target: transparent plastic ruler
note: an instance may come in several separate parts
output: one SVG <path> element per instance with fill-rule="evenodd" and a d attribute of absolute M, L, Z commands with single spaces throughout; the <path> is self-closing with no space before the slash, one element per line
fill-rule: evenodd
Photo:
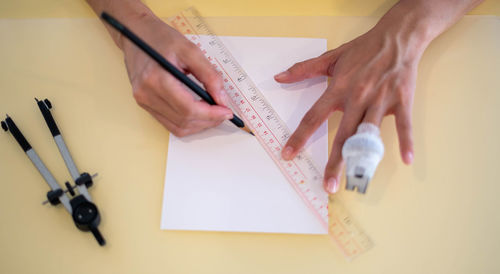
<path fill-rule="evenodd" d="M 303 150 L 291 161 L 284 161 L 281 157 L 281 151 L 290 135 L 290 131 L 282 120 L 243 69 L 237 62 L 229 51 L 215 34 L 211 30 L 194 8 L 190 8 L 177 15 L 168 19 L 169 24 L 185 35 L 192 42 L 198 46 L 222 77 L 225 89 L 230 97 L 234 109 L 240 116 L 255 135 L 259 142 L 272 159 L 291 185 L 328 232 L 329 237 L 335 242 L 347 259 L 351 259 L 372 247 L 373 243 L 354 220 L 337 198 L 329 200 L 322 187 L 323 179 L 322 172 L 317 167 L 310 156 Z"/>

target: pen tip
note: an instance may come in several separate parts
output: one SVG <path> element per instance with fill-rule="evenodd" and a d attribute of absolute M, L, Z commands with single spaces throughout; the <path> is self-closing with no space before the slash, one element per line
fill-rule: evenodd
<path fill-rule="evenodd" d="M 245 126 L 241 128 L 243 130 L 247 132 L 253 136 L 255 136 L 251 130 L 245 125 Z"/>

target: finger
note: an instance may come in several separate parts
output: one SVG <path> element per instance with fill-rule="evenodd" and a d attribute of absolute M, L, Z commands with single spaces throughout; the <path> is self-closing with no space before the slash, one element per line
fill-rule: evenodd
<path fill-rule="evenodd" d="M 194 108 L 193 114 L 188 116 L 179 114 L 172 108 L 170 104 L 152 92 L 149 106 L 148 107 L 164 117 L 166 117 L 179 128 L 194 127 L 201 127 L 203 129 L 216 126 L 226 120 L 233 119 L 233 113 L 225 107 L 215 106 L 211 106 L 203 101 L 193 101 L 191 108 Z"/>
<path fill-rule="evenodd" d="M 225 107 L 216 105 L 210 105 L 203 101 L 194 101 L 190 107 L 192 108 L 192 115 L 193 119 L 201 120 L 214 121 L 219 121 L 221 122 L 225 120 L 229 120 L 233 118 L 233 114 L 231 110 Z"/>
<path fill-rule="evenodd" d="M 204 130 L 208 128 L 214 127 L 220 124 L 222 122 L 202 121 L 193 121 L 189 127 L 185 127 L 183 128 L 179 127 L 167 117 L 149 108 L 144 108 L 157 120 L 168 130 L 173 134 L 178 137 L 182 137 L 196 133 Z"/>
<path fill-rule="evenodd" d="M 370 123 L 375 125 L 378 127 L 380 127 L 381 122 L 386 112 L 385 108 L 384 108 L 380 106 L 372 106 L 367 110 L 365 114 L 362 122 L 365 123 Z"/>
<path fill-rule="evenodd" d="M 221 77 L 214 67 L 199 49 L 194 44 L 190 43 L 188 49 L 182 52 L 179 57 L 181 62 L 185 65 L 187 70 L 193 74 L 204 86 L 207 91 L 214 99 L 216 103 L 220 105 L 229 106 L 229 99 L 223 87 L 223 83 Z"/>
<path fill-rule="evenodd" d="M 327 90 L 323 94 L 315 103 L 305 115 L 296 129 L 287 142 L 282 152 L 282 158 L 285 160 L 292 160 L 306 143 L 311 136 L 329 116 L 336 107 L 336 101 Z"/>
<path fill-rule="evenodd" d="M 340 184 L 340 177 L 343 165 L 342 151 L 342 147 L 346 140 L 355 133 L 356 129 L 362 118 L 363 112 L 357 107 L 347 106 L 338 129 L 332 146 L 332 150 L 325 170 L 324 183 L 324 187 L 327 192 L 334 193 L 338 191 Z"/>
<path fill-rule="evenodd" d="M 138 104 L 143 108 L 147 110 L 153 110 L 159 114 L 165 117 L 169 117 L 169 120 L 177 126 L 180 127 L 182 126 L 180 122 L 185 118 L 173 108 L 173 106 L 166 100 L 165 100 L 154 91 L 150 90 L 146 90 L 139 93 L 135 93 L 134 96 Z"/>
<path fill-rule="evenodd" d="M 167 117 L 179 128 L 193 127 L 201 127 L 196 125 L 196 120 L 206 124 L 203 128 L 207 128 L 221 123 L 225 120 L 233 119 L 233 114 L 231 110 L 225 107 L 214 105 L 210 105 L 203 101 L 191 100 L 187 102 L 188 106 L 184 107 L 188 109 L 184 115 L 177 112 L 173 109 L 169 103 L 151 91 L 151 98 L 149 106 L 150 108 L 163 116 Z"/>
<path fill-rule="evenodd" d="M 333 66 L 338 56 L 337 50 L 333 50 L 320 56 L 304 61 L 295 64 L 288 69 L 274 76 L 276 81 L 282 83 L 292 83 L 315 77 L 320 76 L 328 76 L 329 67 Z"/>
<path fill-rule="evenodd" d="M 142 107 L 149 113 L 158 121 L 169 131 L 175 135 L 178 135 L 174 133 L 180 133 L 181 131 L 182 130 L 169 119 L 163 115 L 150 108 L 146 106 L 147 107 Z"/>
<path fill-rule="evenodd" d="M 168 102 L 171 107 L 180 115 L 184 115 L 184 107 L 190 104 L 189 103 L 194 101 L 193 92 L 190 92 L 186 86 L 170 74 L 166 72 L 157 64 L 154 64 L 143 70 L 141 75 L 133 81 L 134 91 L 134 96 L 138 102 L 145 101 L 145 105 L 149 106 L 155 102 L 152 100 L 151 93 L 153 93 L 160 97 L 164 102 Z M 172 61 L 173 65 L 180 69 L 179 65 L 176 61 Z"/>
<path fill-rule="evenodd" d="M 411 108 L 405 108 L 401 107 L 396 110 L 395 115 L 396 129 L 397 129 L 400 147 L 400 151 L 403 162 L 408 165 L 412 163 L 414 158 L 413 143 L 412 133 L 411 112 Z"/>
<path fill-rule="evenodd" d="M 153 111 L 149 111 L 152 116 L 157 120 L 171 133 L 178 137 L 181 137 L 186 136 L 193 133 L 191 129 L 184 128 L 180 128 L 178 127 L 164 116 L 159 114 L 158 113 Z"/>
<path fill-rule="evenodd" d="M 170 104 L 184 119 L 192 120 L 196 119 L 200 120 L 223 121 L 223 120 L 232 119 L 233 115 L 232 110 L 224 106 L 214 105 L 210 105 L 203 101 L 197 101 L 193 96 L 192 92 L 187 91 L 187 88 L 174 78 L 166 74 L 162 79 L 162 88 L 166 92 L 161 92 L 161 90 L 157 90 L 157 94 Z"/>

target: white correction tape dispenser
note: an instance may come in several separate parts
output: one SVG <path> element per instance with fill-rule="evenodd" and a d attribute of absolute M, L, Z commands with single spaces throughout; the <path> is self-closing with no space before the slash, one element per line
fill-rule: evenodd
<path fill-rule="evenodd" d="M 384 146 L 380 137 L 380 131 L 378 127 L 371 123 L 362 123 L 358 126 L 356 134 L 347 139 L 342 148 L 342 155 L 346 165 L 346 190 L 352 190 L 356 187 L 357 191 L 364 194 L 366 191 L 368 184 L 373 176 L 378 165 L 384 154 Z"/>

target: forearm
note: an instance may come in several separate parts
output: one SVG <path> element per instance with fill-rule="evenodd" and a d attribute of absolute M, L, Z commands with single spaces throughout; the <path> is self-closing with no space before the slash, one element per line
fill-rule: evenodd
<path fill-rule="evenodd" d="M 126 25 L 130 25 L 133 30 L 133 23 L 146 17 L 153 17 L 154 15 L 150 9 L 139 0 L 86 0 L 88 3 L 98 16 L 104 11 L 105 11 L 111 14 Z M 119 48 L 123 49 L 123 42 L 121 34 L 117 32 L 106 24 L 104 25 Z"/>
<path fill-rule="evenodd" d="M 414 55 L 421 55 L 430 42 L 454 24 L 469 11 L 484 0 L 401 0 L 388 11 L 380 20 L 373 29 L 394 36 L 398 41 L 411 50 Z"/>

